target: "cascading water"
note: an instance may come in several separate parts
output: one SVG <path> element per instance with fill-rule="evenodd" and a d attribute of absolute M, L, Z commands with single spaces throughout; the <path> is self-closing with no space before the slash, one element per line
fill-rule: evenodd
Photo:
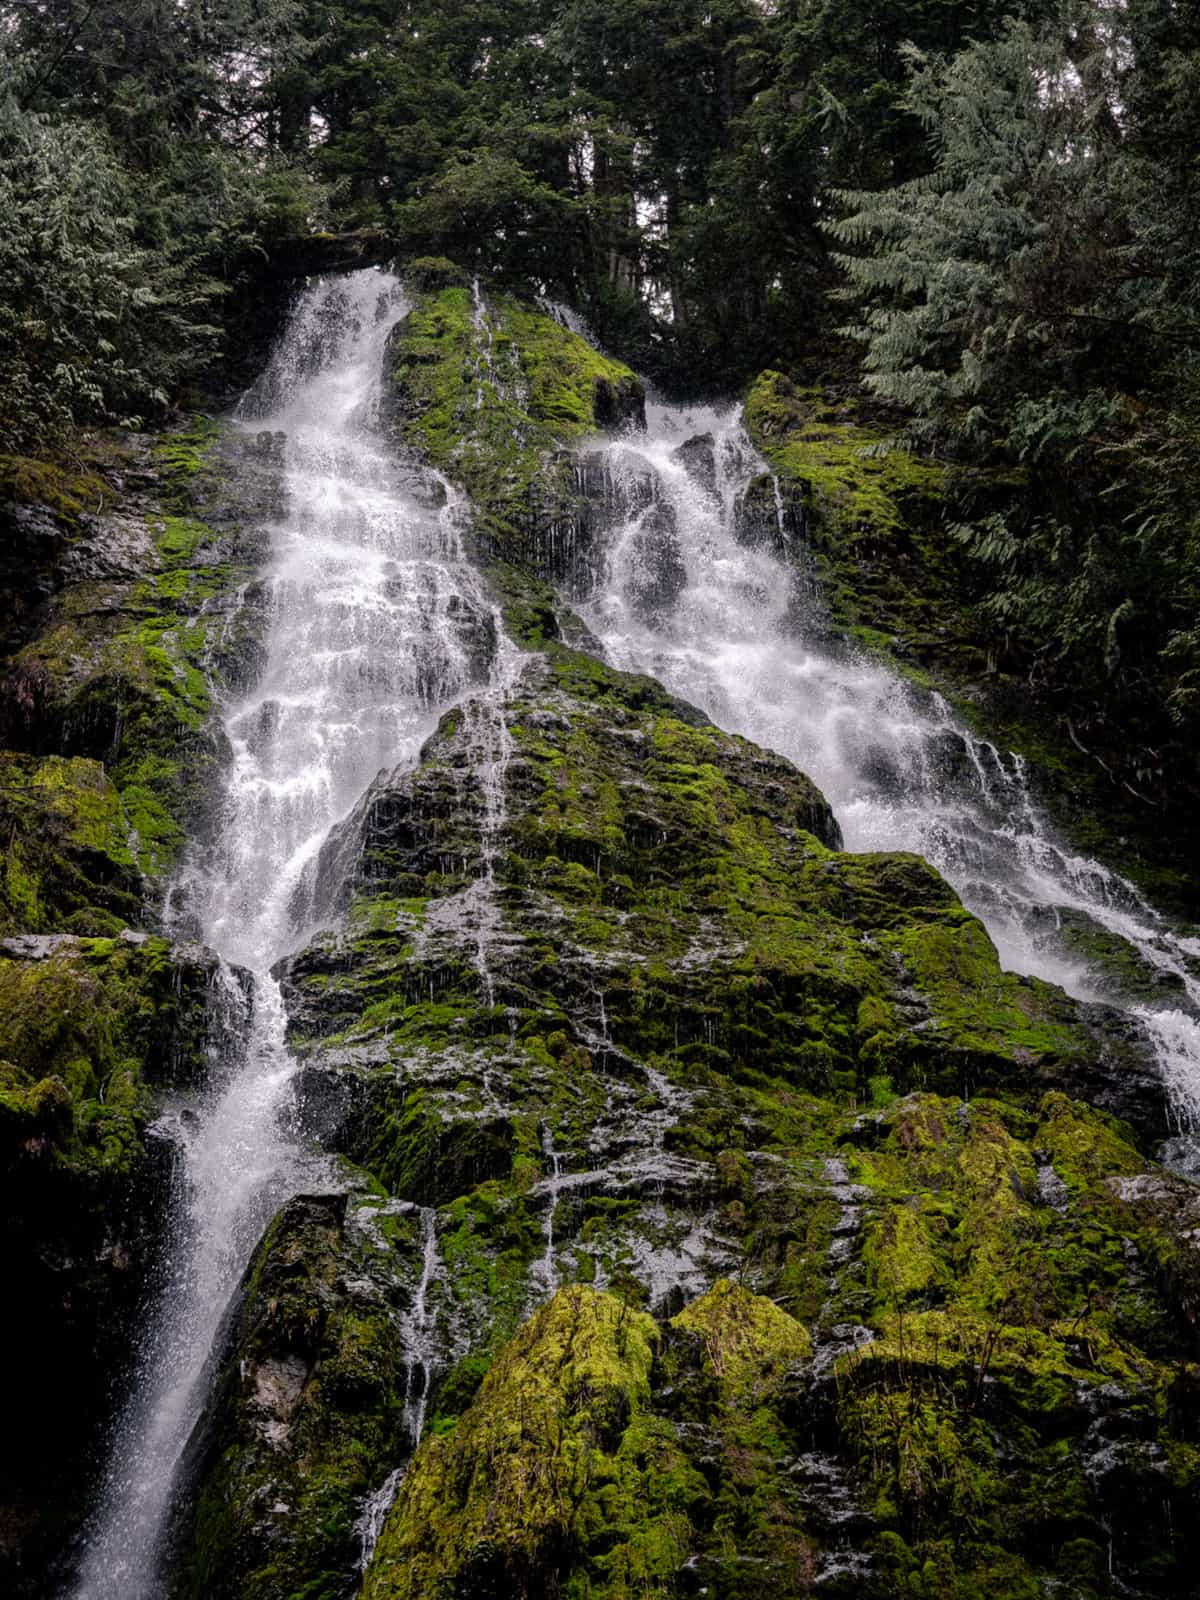
<path fill-rule="evenodd" d="M 449 703 L 490 670 L 490 611 L 473 570 L 463 561 L 446 486 L 399 463 L 373 431 L 385 340 L 405 306 L 396 282 L 372 270 L 320 283 L 305 295 L 265 376 L 240 409 L 239 425 L 282 449 L 284 511 L 271 533 L 272 556 L 263 580 L 270 602 L 264 671 L 246 698 L 226 707 L 224 721 L 232 752 L 214 846 L 195 853 L 172 892 L 173 915 L 231 963 L 252 970 L 254 996 L 245 1050 L 199 1104 L 178 1117 L 182 1191 L 168 1242 L 160 1304 L 146 1331 L 129 1404 L 117 1427 L 99 1515 L 86 1538 L 76 1600 L 148 1600 L 162 1593 L 160 1562 L 177 1465 L 205 1403 L 210 1357 L 227 1306 L 268 1219 L 284 1200 L 306 1187 L 328 1187 L 332 1176 L 300 1144 L 288 1123 L 294 1065 L 286 1050 L 283 1002 L 269 968 L 304 935 L 305 875 L 331 828 L 353 806 L 380 767 L 411 761 Z M 427 1228 L 422 1296 L 435 1270 L 436 1248 Z M 430 1374 L 423 1369 L 412 1422 L 419 1431 Z M 423 1298 L 419 1334 L 428 1334 Z"/>
<path fill-rule="evenodd" d="M 1200 1123 L 1200 941 L 1176 934 L 1129 882 L 1062 845 L 1030 796 L 1023 761 L 966 731 L 939 698 L 921 695 L 881 665 L 845 646 L 831 645 L 805 574 L 780 560 L 776 549 L 788 551 L 783 507 L 775 485 L 778 540 L 738 539 L 739 510 L 746 487 L 766 469 L 746 437 L 738 412 L 651 406 L 645 437 L 613 442 L 601 452 L 620 507 L 608 537 L 603 576 L 579 609 L 613 665 L 655 676 L 675 694 L 703 708 L 717 724 L 781 752 L 812 777 L 832 804 L 849 850 L 910 850 L 931 860 L 986 925 L 1006 967 L 1056 982 L 1083 998 L 1104 998 L 1104 980 L 1063 937 L 1068 928 L 1101 930 L 1133 947 L 1145 971 L 1160 985 L 1164 1003 L 1135 1007 L 1156 1046 L 1176 1121 L 1183 1131 Z"/>

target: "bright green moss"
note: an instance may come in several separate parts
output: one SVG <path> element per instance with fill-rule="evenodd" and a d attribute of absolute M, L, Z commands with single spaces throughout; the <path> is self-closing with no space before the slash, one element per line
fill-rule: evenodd
<path fill-rule="evenodd" d="M 0 499 L 46 505 L 61 523 L 69 529 L 76 528 L 83 513 L 97 514 L 113 501 L 113 493 L 108 483 L 95 472 L 74 463 L 67 465 L 56 461 L 11 455 L 0 455 Z"/>
<path fill-rule="evenodd" d="M 403 439 L 467 489 L 490 542 L 489 555 L 520 559 L 524 552 L 517 535 L 527 527 L 535 502 L 552 516 L 568 507 L 573 487 L 568 463 L 551 459 L 553 452 L 578 442 L 640 404 L 641 385 L 628 368 L 603 356 L 549 316 L 507 295 L 491 294 L 479 300 L 467 286 L 452 284 L 425 290 L 393 336 L 391 348 L 394 413 Z"/>
<path fill-rule="evenodd" d="M 220 424 L 212 417 L 197 414 L 185 428 L 160 436 L 154 448 L 155 465 L 163 477 L 163 499 L 189 507 L 195 495 L 195 480 L 214 469 L 214 449 L 220 437 Z"/>
<path fill-rule="evenodd" d="M 475 1400 L 450 1434 L 426 1439 L 407 1474 L 364 1583 L 364 1600 L 463 1592 L 505 1582 L 520 1584 L 519 1574 L 595 1539 L 632 1545 L 619 1564 L 638 1586 L 605 1588 L 607 1594 L 659 1594 L 683 1555 L 681 1529 L 636 1500 L 642 1459 L 656 1450 L 653 1440 L 643 1436 L 624 1451 L 628 1427 L 648 1406 L 656 1324 L 614 1298 L 577 1285 L 563 1290 L 535 1314 L 492 1363 Z M 628 1538 L 626 1517 L 639 1525 Z"/>
<path fill-rule="evenodd" d="M 806 1328 L 772 1302 L 727 1279 L 719 1279 L 712 1289 L 673 1319 L 673 1327 L 699 1335 L 703 1345 L 705 1369 L 718 1381 L 726 1404 L 740 1409 L 757 1408 L 776 1396 L 789 1369 L 812 1355 L 812 1341 Z"/>
<path fill-rule="evenodd" d="M 81 758 L 35 757 L 0 752 L 0 826 L 7 842 L 0 882 L 0 933 L 57 931 L 66 928 L 82 933 L 107 931 L 136 916 L 140 900 L 140 887 L 119 795 L 99 763 Z"/>
<path fill-rule="evenodd" d="M 833 403 L 819 390 L 798 388 L 781 373 L 766 370 L 752 384 L 745 399 L 745 420 L 752 437 L 775 471 L 803 483 L 824 518 L 845 528 L 869 528 L 876 536 L 898 532 L 905 522 L 913 499 L 937 503 L 945 494 L 945 471 L 938 464 L 918 458 L 900 447 L 889 447 L 889 430 L 859 419 L 854 402 Z"/>

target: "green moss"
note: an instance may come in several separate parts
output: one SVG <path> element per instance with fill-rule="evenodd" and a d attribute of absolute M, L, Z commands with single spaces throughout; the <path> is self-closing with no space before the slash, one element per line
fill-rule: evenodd
<path fill-rule="evenodd" d="M 1027 1537 L 1036 1547 L 1044 1520 L 1058 1518 L 1075 1533 L 1105 1516 L 1074 1467 L 1074 1452 L 1104 1396 L 1120 1395 L 1124 1413 L 1155 1429 L 1182 1349 L 1151 1284 L 1166 1241 L 1144 1214 L 1131 1224 L 1111 1184 L 1142 1164 L 1128 1137 L 1113 1120 L 1053 1093 L 1031 1114 L 1000 1102 L 960 1102 L 913 1096 L 857 1128 L 848 1166 L 866 1201 L 863 1249 L 876 1338 L 838 1364 L 839 1418 L 870 1479 L 873 1514 L 883 1526 L 942 1545 L 942 1556 L 923 1555 L 904 1580 L 924 1595 L 923 1562 L 946 1560 L 963 1594 L 1000 1555 L 1021 1571 L 1016 1551 Z M 1066 1188 L 1058 1211 L 1044 1205 L 1035 1168 L 1049 1159 Z"/>
<path fill-rule="evenodd" d="M 97 514 L 113 501 L 114 495 L 109 485 L 98 473 L 76 463 L 67 464 L 58 461 L 0 454 L 0 499 L 46 505 L 67 528 L 75 529 L 84 513 Z"/>
<path fill-rule="evenodd" d="M 562 1572 L 574 1552 L 598 1543 L 597 1557 L 610 1576 L 622 1572 L 603 1593 L 661 1594 L 681 1562 L 686 1522 L 655 1506 L 636 1502 L 645 1462 L 660 1441 L 642 1429 L 631 1440 L 630 1429 L 648 1407 L 656 1325 L 608 1295 L 578 1286 L 562 1290 L 528 1322 L 492 1364 L 476 1399 L 450 1435 L 427 1439 L 407 1473 L 363 1586 L 365 1599 L 485 1591 L 490 1584 L 521 1585 L 522 1575 L 548 1562 Z"/>
<path fill-rule="evenodd" d="M 788 1369 L 812 1356 L 812 1339 L 801 1324 L 770 1301 L 726 1279 L 720 1279 L 706 1295 L 691 1304 L 673 1320 L 672 1327 L 699 1335 L 703 1345 L 705 1367 L 719 1383 L 725 1404 L 738 1409 L 757 1408 L 776 1396 Z"/>
<path fill-rule="evenodd" d="M 0 752 L 0 827 L 7 844 L 0 881 L 0 933 L 56 931 L 68 927 L 82 933 L 111 931 L 137 916 L 141 884 L 132 855 L 120 797 L 99 763 L 78 758 L 32 757 Z"/>
<path fill-rule="evenodd" d="M 199 413 L 184 427 L 158 437 L 154 450 L 154 462 L 163 479 L 163 498 L 168 502 L 178 502 L 188 508 L 194 500 L 197 479 L 213 471 L 214 448 L 220 438 L 220 424 L 213 418 Z"/>
<path fill-rule="evenodd" d="M 945 494 L 945 469 L 898 447 L 889 447 L 892 433 L 859 417 L 855 402 L 832 403 L 819 389 L 799 389 L 781 373 L 766 370 L 752 383 L 745 400 L 745 421 L 753 439 L 776 472 L 803 484 L 822 518 L 844 530 L 868 530 L 876 536 L 900 533 L 911 515 L 911 501 L 940 502 Z"/>
<path fill-rule="evenodd" d="M 418 288 L 427 283 L 450 286 L 428 287 L 392 337 L 391 374 L 395 418 L 402 439 L 466 488 L 472 499 L 486 554 L 520 560 L 535 525 L 565 514 L 573 498 L 569 463 L 552 460 L 552 453 L 587 437 L 640 402 L 641 385 L 629 369 L 605 357 L 551 317 L 514 298 L 496 294 L 477 301 L 465 283 L 452 281 L 441 263 L 436 273 L 418 274 Z"/>
<path fill-rule="evenodd" d="M 146 517 L 155 552 L 151 570 L 137 580 L 80 582 L 61 591 L 40 634 L 21 649 L 9 664 L 9 693 L 30 724 L 35 747 L 100 758 L 125 807 L 138 868 L 153 879 L 167 871 L 204 804 L 220 745 L 212 723 L 211 676 L 220 676 L 218 644 L 225 624 L 224 604 L 249 577 L 248 550 L 226 520 L 219 534 L 203 513 L 222 483 L 216 455 L 217 424 L 204 419 L 155 446 L 157 509 Z"/>
<path fill-rule="evenodd" d="M 65 938 L 42 959 L 0 959 L 0 1058 L 5 1064 L 2 1098 L 6 1140 L 13 1150 L 34 1133 L 49 1140 L 45 1156 L 75 1173 L 104 1168 L 118 1170 L 141 1155 L 140 1140 L 150 1103 L 147 1078 L 200 1076 L 204 1068 L 203 1046 L 207 1017 L 207 969 L 199 968 L 184 979 L 167 942 Z M 43 1126 L 47 1107 L 53 1111 L 53 1128 Z"/>

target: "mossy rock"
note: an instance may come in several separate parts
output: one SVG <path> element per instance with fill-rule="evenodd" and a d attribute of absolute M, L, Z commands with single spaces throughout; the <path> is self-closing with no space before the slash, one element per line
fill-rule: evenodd
<path fill-rule="evenodd" d="M 230 1322 L 216 1392 L 201 1428 L 192 1440 L 182 1471 L 190 1492 L 181 1500 L 175 1538 L 173 1594 L 216 1600 L 289 1600 L 297 1594 L 332 1597 L 346 1593 L 358 1553 L 357 1517 L 365 1496 L 386 1477 L 391 1462 L 402 1448 L 407 1356 L 393 1312 L 394 1276 L 380 1270 L 378 1251 L 347 1222 L 348 1195 L 298 1196 L 276 1216 L 249 1266 Z"/>
<path fill-rule="evenodd" d="M 62 1557 L 83 1518 L 100 1434 L 132 1365 L 169 1206 L 174 1166 L 173 1146 L 153 1126 L 153 1088 L 203 1082 L 224 1041 L 211 1005 L 217 960 L 208 953 L 127 932 L 113 939 L 26 935 L 0 944 L 0 1212 L 6 1288 L 14 1311 L 6 1326 L 5 1355 L 21 1379 L 10 1388 L 5 1448 L 0 1453 L 0 1514 L 11 1533 L 0 1552 L 0 1581 L 6 1592 L 25 1593 L 25 1581 Z"/>
<path fill-rule="evenodd" d="M 875 1338 L 837 1363 L 838 1424 L 868 1476 L 871 1514 L 905 1540 L 948 1540 L 940 1558 L 967 1594 L 989 1558 L 1006 1549 L 1017 1582 L 1031 1586 L 1043 1550 L 1120 1526 L 1118 1560 L 1126 1576 L 1159 1566 L 1160 1516 L 1174 1517 L 1196 1478 L 1189 1423 L 1164 1411 L 1163 1401 L 1190 1367 L 1194 1306 L 1189 1281 L 1171 1284 L 1161 1269 L 1177 1249 L 1179 1196 L 1168 1200 L 1120 1124 L 1060 1094 L 1050 1094 L 1030 1115 L 1000 1101 L 965 1104 L 923 1096 L 900 1102 L 858 1130 L 867 1147 L 846 1162 L 864 1206 L 863 1251 Z M 1170 1503 L 1156 1513 L 1154 1534 L 1142 1522 L 1159 1485 Z M 1167 1490 L 1157 1464 L 1166 1455 L 1179 1462 L 1181 1474 Z M 1190 1558 L 1174 1551 L 1167 1563 L 1176 1574 Z M 1146 1428 L 1159 1442 L 1145 1449 Z"/>
<path fill-rule="evenodd" d="M 140 916 L 143 881 L 130 848 L 129 831 L 118 793 L 100 763 L 81 758 L 31 757 L 0 751 L 0 826 L 8 843 L 0 882 L 0 933 L 66 931 L 96 935 L 111 934 Z"/>
<path fill-rule="evenodd" d="M 969 1087 L 1039 1074 L 1048 1082 L 1091 1051 L 1079 1008 L 1050 986 L 1005 974 L 983 929 L 936 874 L 915 856 L 844 854 L 823 798 L 788 763 L 703 723 L 647 680 L 625 676 L 549 640 L 501 714 L 510 748 L 497 877 L 514 943 L 510 978 L 501 957 L 495 978 L 506 1002 L 528 1007 L 532 987 L 569 1011 L 597 969 L 604 972 L 611 1043 L 641 1058 L 723 1063 L 725 1071 L 789 1078 L 819 1092 L 867 1093 L 869 1079 L 888 1074 L 894 1086 Z M 331 856 L 356 861 L 341 893 L 356 895 L 360 917 L 372 902 L 410 904 L 390 940 L 385 926 L 358 946 L 367 966 L 358 974 L 340 955 L 327 983 L 313 970 L 297 1005 L 313 1032 L 351 1042 L 371 1036 L 385 1019 L 414 1040 L 434 1021 L 434 1038 L 451 1017 L 446 992 L 432 1009 L 419 1003 L 433 907 L 465 890 L 480 867 L 482 800 L 469 779 L 477 709 L 446 717 L 415 776 L 401 775 L 368 796 L 354 822 L 362 848 L 332 847 Z M 469 956 L 460 945 L 440 952 L 442 990 L 477 989 Z M 463 1013 L 462 1026 L 488 1033 L 492 1023 Z"/>
<path fill-rule="evenodd" d="M 402 266 L 403 278 L 406 286 L 423 294 L 438 293 L 447 289 L 471 289 L 472 279 L 470 273 L 445 257 L 420 257 L 405 261 Z"/>
<path fill-rule="evenodd" d="M 222 466 L 222 436 L 211 420 L 202 418 L 179 432 L 142 445 L 125 467 L 139 487 L 73 537 L 38 630 L 8 661 L 0 678 L 0 740 L 22 752 L 100 760 L 120 797 L 135 861 L 147 878 L 160 879 L 176 859 L 187 831 L 195 829 L 203 816 L 225 745 L 213 712 L 212 690 L 224 678 L 225 630 L 259 554 L 259 534 L 240 525 Z"/>
<path fill-rule="evenodd" d="M 746 394 L 744 415 L 752 438 L 776 472 L 805 486 L 813 516 L 822 526 L 849 536 L 856 533 L 903 538 L 914 519 L 913 503 L 938 509 L 945 498 L 945 469 L 938 464 L 915 456 L 895 442 L 895 433 L 861 413 L 857 401 L 833 398 L 819 389 L 800 389 L 783 373 L 767 371 L 759 375 Z"/>
<path fill-rule="evenodd" d="M 547 569 L 558 529 L 571 521 L 576 500 L 572 468 L 564 451 L 600 431 L 643 420 L 643 389 L 631 369 L 598 353 L 586 341 L 531 304 L 509 295 L 469 288 L 448 263 L 437 262 L 428 270 L 420 263 L 406 281 L 418 290 L 416 304 L 397 326 L 389 344 L 386 410 L 399 439 L 468 491 L 473 504 L 472 533 L 478 553 L 486 560 L 520 561 L 530 573 Z"/>
<path fill-rule="evenodd" d="M 929 865 L 912 855 L 846 855 L 821 796 L 785 762 L 715 728 L 649 680 L 617 673 L 563 643 L 560 613 L 515 577 L 505 597 L 531 651 L 505 701 L 468 702 L 446 715 L 416 769 L 379 782 L 326 854 L 324 914 L 341 921 L 281 970 L 312 1128 L 400 1199 L 434 1205 L 445 1277 L 438 1336 L 456 1353 L 434 1398 L 428 1484 L 475 1501 L 459 1439 L 478 1442 L 512 1336 L 558 1283 L 585 1304 L 608 1294 L 658 1315 L 648 1403 L 639 1400 L 614 1452 L 635 1462 L 649 1529 L 633 1525 L 627 1466 L 596 1466 L 614 1536 L 602 1551 L 580 1525 L 430 1544 L 425 1501 L 399 1545 L 454 1592 L 682 1593 L 684 1566 L 717 1593 L 791 1596 L 835 1569 L 835 1517 L 848 1516 L 864 1547 L 893 1532 L 923 1571 L 940 1539 L 961 1573 L 1007 1572 L 1032 1583 L 1046 1526 L 1031 1510 L 1051 1467 L 1013 1478 L 1011 1539 L 997 1521 L 975 1528 L 1001 1429 L 1007 1448 L 1078 1457 L 1086 1399 L 1114 1383 L 1125 1396 L 1112 1413 L 1139 1427 L 1185 1347 L 1193 1284 L 1178 1227 L 1133 1226 L 1112 1183 L 1147 1171 L 1131 1130 L 1053 1090 L 1099 1064 L 1110 1044 L 1089 1013 L 1052 988 L 1003 973 L 985 933 Z M 954 1396 L 923 1418 L 911 1460 L 876 1415 L 911 1326 L 918 1378 Z M 1045 1400 L 998 1407 L 976 1428 L 970 1360 L 1004 1306 L 988 1381 Z M 1108 1487 L 1053 1527 L 1089 1538 L 1107 1514 Z M 797 1491 L 789 1474 L 813 1427 L 822 1439 Z M 490 810 L 477 771 L 503 751 Z M 845 1328 L 865 1329 L 860 1357 L 839 1354 Z"/>
<path fill-rule="evenodd" d="M 492 1364 L 476 1399 L 449 1436 L 430 1438 L 418 1453 L 402 1485 L 363 1585 L 364 1600 L 448 1594 L 527 1594 L 563 1582 L 592 1542 L 610 1569 L 620 1553 L 631 1581 L 627 1592 L 657 1593 L 682 1562 L 681 1519 L 646 1502 L 640 1456 L 627 1446 L 648 1406 L 650 1370 L 658 1331 L 654 1321 L 610 1296 L 577 1286 L 562 1290 L 530 1320 Z"/>
<path fill-rule="evenodd" d="M 1025 667 L 1015 672 L 980 626 L 975 610 L 991 579 L 968 563 L 951 529 L 1028 490 L 1020 471 L 967 472 L 911 453 L 897 441 L 904 419 L 881 420 L 863 398 L 796 383 L 783 372 L 764 371 L 749 385 L 744 416 L 753 441 L 777 478 L 790 545 L 779 545 L 774 484 L 752 484 L 741 513 L 747 539 L 773 539 L 782 558 L 812 563 L 830 623 L 920 687 L 940 690 L 969 725 L 1002 748 L 1020 750 L 1029 763 L 1030 782 L 1064 836 L 1139 885 L 1162 909 L 1194 920 L 1200 913 L 1192 864 L 1197 855 L 1195 811 L 1187 778 L 1145 800 L 1137 774 L 1124 769 L 1126 743 L 1118 727 L 1101 725 L 1096 737 L 1109 745 L 1092 753 L 1082 745 L 1060 692 L 1038 690 Z M 1128 991 L 1131 975 L 1128 953 L 1079 929 L 1075 943 L 1111 978 L 1116 992 Z"/>
<path fill-rule="evenodd" d="M 96 514 L 117 497 L 109 482 L 87 466 L 72 462 L 0 454 L 0 656 L 19 648 L 35 629 L 51 595 L 60 586 L 62 561 L 85 519 Z"/>

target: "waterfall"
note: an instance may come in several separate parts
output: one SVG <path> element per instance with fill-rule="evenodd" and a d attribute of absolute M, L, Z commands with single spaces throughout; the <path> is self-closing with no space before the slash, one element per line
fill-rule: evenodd
<path fill-rule="evenodd" d="M 263 578 L 269 602 L 264 671 L 247 696 L 222 708 L 231 751 L 214 843 L 191 854 L 170 894 L 173 913 L 231 964 L 251 969 L 255 989 L 245 1048 L 179 1122 L 180 1194 L 167 1236 L 160 1301 L 147 1322 L 128 1404 L 116 1427 L 99 1512 L 86 1534 L 75 1600 L 150 1600 L 164 1591 L 160 1565 L 176 1467 L 207 1398 L 213 1347 L 227 1307 L 269 1218 L 290 1195 L 333 1182 L 322 1162 L 303 1147 L 289 1122 L 294 1064 L 286 1049 L 284 1007 L 270 967 L 304 938 L 305 878 L 331 828 L 351 809 L 380 768 L 413 761 L 446 706 L 490 671 L 490 608 L 460 549 L 453 499 L 442 482 L 401 462 L 374 430 L 386 338 L 406 307 L 396 281 L 368 270 L 318 283 L 303 296 L 265 374 L 239 409 L 236 425 L 282 449 L 285 509 L 271 534 L 271 557 Z M 429 1317 L 423 1297 L 437 1264 L 430 1218 L 416 1329 L 422 1344 L 421 1394 L 413 1396 L 412 1422 L 419 1432 L 429 1380 Z"/>
<path fill-rule="evenodd" d="M 619 490 L 598 582 L 579 609 L 613 665 L 654 676 L 675 694 L 703 708 L 718 725 L 780 752 L 818 783 L 836 813 L 849 851 L 917 851 L 938 869 L 985 924 L 1006 967 L 1057 983 L 1082 999 L 1106 998 L 1104 977 L 1064 937 L 1070 930 L 1101 931 L 1133 948 L 1145 972 L 1162 987 L 1163 1004 L 1134 1008 L 1154 1043 L 1180 1130 L 1200 1125 L 1200 942 L 1173 930 L 1131 883 L 1061 841 L 1033 799 L 1022 759 L 971 733 L 938 696 L 919 693 L 879 662 L 831 638 L 808 574 L 778 559 L 780 539 L 738 537 L 741 500 L 751 480 L 768 471 L 746 437 L 737 409 L 650 407 L 645 438 L 606 446 L 608 474 Z M 679 569 L 668 597 L 655 577 L 667 563 Z M 647 473 L 657 486 L 654 502 L 646 503 Z M 776 485 L 774 515 L 783 512 Z"/>
<path fill-rule="evenodd" d="M 479 876 L 432 911 L 420 941 L 446 932 L 470 945 L 488 1007 L 499 1007 L 496 959 L 507 939 L 496 877 L 513 745 L 504 702 L 529 659 L 504 639 L 498 615 L 461 548 L 458 501 L 445 481 L 399 456 L 377 429 L 387 335 L 406 307 L 396 280 L 370 269 L 316 284 L 301 297 L 275 355 L 234 421 L 282 462 L 283 496 L 262 581 L 268 619 L 259 681 L 221 708 L 230 755 L 212 839 L 193 848 L 170 890 L 171 918 L 220 953 L 227 1003 L 246 1007 L 236 1059 L 215 1062 L 209 1088 L 165 1113 L 179 1152 L 178 1196 L 166 1233 L 158 1302 L 146 1321 L 127 1405 L 116 1425 L 98 1513 L 87 1531 L 74 1600 L 150 1600 L 164 1592 L 163 1555 L 180 1460 L 207 1402 L 222 1323 L 269 1217 L 292 1195 L 337 1182 L 324 1160 L 305 1146 L 292 1119 L 294 1071 L 274 965 L 314 931 L 312 881 L 322 846 L 382 769 L 413 763 L 444 710 L 474 690 L 464 714 L 465 741 L 481 801 Z M 988 927 L 1006 967 L 1056 981 L 1084 999 L 1104 996 L 1104 977 L 1071 945 L 1070 932 L 1095 930 L 1129 945 L 1164 997 L 1130 1008 L 1157 1050 L 1180 1134 L 1200 1129 L 1200 943 L 1173 930 L 1126 880 L 1065 846 L 1034 802 L 1022 759 L 969 732 L 938 697 L 923 693 L 831 636 L 777 484 L 771 496 L 772 539 L 747 538 L 745 490 L 764 470 L 735 413 L 650 406 L 647 436 L 602 447 L 604 481 L 623 510 L 610 519 L 598 578 L 579 609 L 613 665 L 653 676 L 726 728 L 780 752 L 814 779 L 835 809 L 849 850 L 914 850 L 936 865 Z M 619 1182 L 659 1196 L 645 1229 L 627 1245 L 654 1303 L 707 1288 L 720 1245 L 699 1217 L 681 1239 L 670 1232 L 666 1190 L 691 1191 L 702 1168 L 666 1144 L 689 1099 L 655 1067 L 642 1067 L 658 1110 L 641 1107 Z M 420 1437 L 439 1351 L 438 1309 L 447 1279 L 433 1210 L 422 1209 L 415 1297 L 398 1324 L 409 1362 L 403 1421 L 411 1443 Z M 549 1123 L 542 1127 L 544 1248 L 531 1267 L 531 1297 L 542 1298 L 558 1283 L 562 1198 L 603 1178 L 595 1148 L 559 1149 Z M 365 1565 L 401 1479 L 400 1465 L 366 1499 L 358 1526 Z M 827 1171 L 847 1239 L 857 1225 L 857 1193 L 838 1162 Z M 602 1061 L 614 1056 L 601 992 L 597 1030 L 578 1020 L 581 1041 Z M 490 335 L 477 393 L 490 382 Z M 234 967 L 254 978 L 249 1002 Z M 481 334 L 487 317 L 477 289 L 474 302 Z"/>

